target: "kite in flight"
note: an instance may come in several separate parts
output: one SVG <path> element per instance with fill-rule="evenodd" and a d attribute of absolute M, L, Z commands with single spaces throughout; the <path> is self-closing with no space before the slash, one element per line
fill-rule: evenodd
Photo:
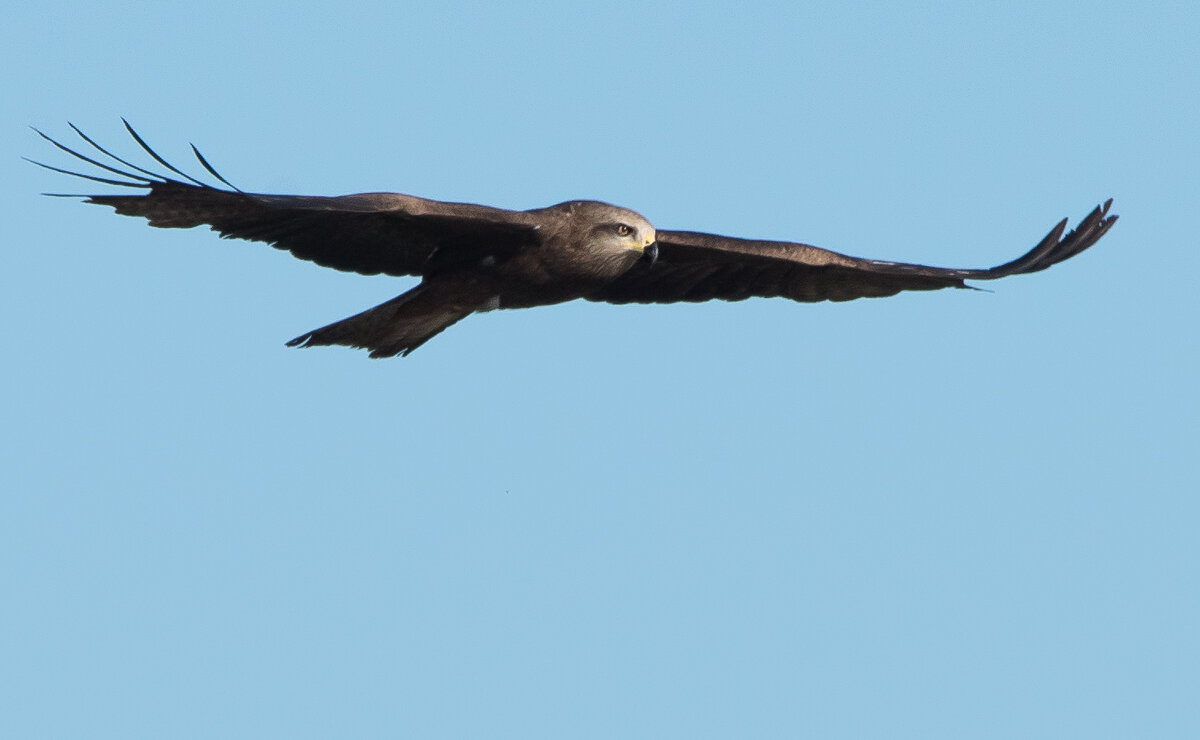
<path fill-rule="evenodd" d="M 804 244 L 743 239 L 696 232 L 656 230 L 646 219 L 631 210 L 595 201 L 570 201 L 539 209 L 516 211 L 471 204 L 441 202 L 395 193 L 367 193 L 330 197 L 244 193 L 221 176 L 193 146 L 198 163 L 224 187 L 214 187 L 182 172 L 154 152 L 126 121 L 128 133 L 153 160 L 172 174 L 163 176 L 118 157 L 69 124 L 96 153 L 87 156 L 38 131 L 39 135 L 66 153 L 117 177 L 81 173 L 36 162 L 40 167 L 106 184 L 144 191 L 133 194 L 79 195 L 87 202 L 113 207 L 118 214 L 144 217 L 154 227 L 183 228 L 207 225 L 223 237 L 265 242 L 318 265 L 369 275 L 420 276 L 418 286 L 380 305 L 290 340 L 289 346 L 342 345 L 367 349 L 374 358 L 408 354 L 443 330 L 474 312 L 555 304 L 579 298 L 612 303 L 659 303 L 779 297 L 805 302 L 889 296 L 901 291 L 967 287 L 965 280 L 989 280 L 1039 271 L 1088 249 L 1112 227 L 1118 216 L 1108 214 L 1112 199 L 1095 208 L 1068 234 L 1064 218 L 1027 254 L 991 269 L 952 269 L 858 258 Z"/>

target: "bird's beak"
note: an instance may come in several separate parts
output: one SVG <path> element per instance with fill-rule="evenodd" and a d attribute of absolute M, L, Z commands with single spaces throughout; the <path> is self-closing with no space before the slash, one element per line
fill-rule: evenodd
<path fill-rule="evenodd" d="M 643 252 L 643 259 L 648 259 L 651 265 L 656 263 L 658 256 L 658 247 L 657 242 L 652 242 L 645 246 Z"/>

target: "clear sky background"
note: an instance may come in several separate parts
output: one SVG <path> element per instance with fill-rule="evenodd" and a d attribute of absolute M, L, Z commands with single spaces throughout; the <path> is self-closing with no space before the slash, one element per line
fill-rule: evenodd
<path fill-rule="evenodd" d="M 261 3 L 24 3 L 8 8 L 0 45 L 2 165 L 0 507 L 0 738 L 1200 738 L 1200 366 L 1197 211 L 1200 194 L 1200 6 L 1194 3 L 426 3 Z M 584 196 L 634 207 L 659 227 L 806 241 L 853 254 L 961 267 L 988 267 L 1024 252 L 1065 215 L 1075 221 L 1110 195 L 1122 220 L 1092 251 L 1046 272 L 987 285 L 994 293 L 949 291 L 817 306 L 775 300 L 650 307 L 583 304 L 470 317 L 407 358 L 375 362 L 351 349 L 285 349 L 284 340 L 403 292 L 412 281 L 341 274 L 204 230 L 166 231 L 40 192 L 91 188 L 19 161 L 21 155 L 69 165 L 26 126 L 69 139 L 68 119 L 119 153 L 140 156 L 118 120 L 126 115 L 164 156 L 190 168 L 188 141 L 244 190 L 321 194 L 389 190 L 524 209 Z"/>

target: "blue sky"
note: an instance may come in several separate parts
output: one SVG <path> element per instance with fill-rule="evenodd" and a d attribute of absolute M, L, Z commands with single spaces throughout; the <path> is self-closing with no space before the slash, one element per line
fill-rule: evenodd
<path fill-rule="evenodd" d="M 0 463 L 0 737 L 115 738 L 1197 737 L 1200 733 L 1200 504 L 1196 204 L 1200 191 L 1200 10 L 1188 3 L 688 4 L 501 4 L 47 3 L 10 9 L 5 32 L 0 140 L 6 158 L 0 306 L 5 337 Z M 403 360 L 375 361 L 348 349 L 287 350 L 286 339 L 386 300 L 412 283 L 326 271 L 261 245 L 220 240 L 208 231 L 160 231 L 102 209 L 37 195 L 82 187 L 18 160 L 23 155 L 65 164 L 27 125 L 67 137 L 69 119 L 119 153 L 138 154 L 118 118 L 127 116 L 162 154 L 185 165 L 190 141 L 244 190 L 323 194 L 383 190 L 526 209 L 584 196 L 633 207 L 659 227 L 803 241 L 863 256 L 966 267 L 995 265 L 1029 248 L 1062 216 L 1076 220 L 1110 195 L 1122 220 L 1094 250 L 1044 273 L 990 284 L 991 293 L 947 291 L 833 305 L 774 300 L 651 307 L 579 304 L 471 317 Z"/>

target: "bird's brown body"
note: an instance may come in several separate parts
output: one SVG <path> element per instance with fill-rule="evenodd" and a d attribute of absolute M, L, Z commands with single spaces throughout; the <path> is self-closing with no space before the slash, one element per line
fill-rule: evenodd
<path fill-rule="evenodd" d="M 110 194 L 83 196 L 90 202 L 111 206 L 120 214 L 145 217 L 153 227 L 182 228 L 207 225 L 225 237 L 262 241 L 321 265 L 360 273 L 421 276 L 421 284 L 393 300 L 290 341 L 293 346 L 338 344 L 369 349 L 374 358 L 408 353 L 453 323 L 477 311 L 547 305 L 582 298 L 613 303 L 655 303 L 778 296 L 800 301 L 844 300 L 892 295 L 901 291 L 966 286 L 965 280 L 986 280 L 1041 270 L 1089 248 L 1118 220 L 1108 213 L 1111 200 L 1096 208 L 1065 236 L 1065 218 L 1028 254 L 991 269 L 951 269 L 856 258 L 805 244 L 741 239 L 693 232 L 659 231 L 634 211 L 594 201 L 571 201 L 544 208 L 516 211 L 471 204 L 441 202 L 395 193 L 370 193 L 333 197 L 254 194 L 235 189 L 195 151 L 201 165 L 229 189 L 210 186 L 169 165 L 129 127 L 130 134 L 155 161 L 183 179 L 164 177 L 113 155 L 75 128 L 81 138 L 116 165 L 86 156 L 42 135 L 58 148 L 120 179 L 43 167 L 107 184 L 146 191 L 131 195 Z"/>

